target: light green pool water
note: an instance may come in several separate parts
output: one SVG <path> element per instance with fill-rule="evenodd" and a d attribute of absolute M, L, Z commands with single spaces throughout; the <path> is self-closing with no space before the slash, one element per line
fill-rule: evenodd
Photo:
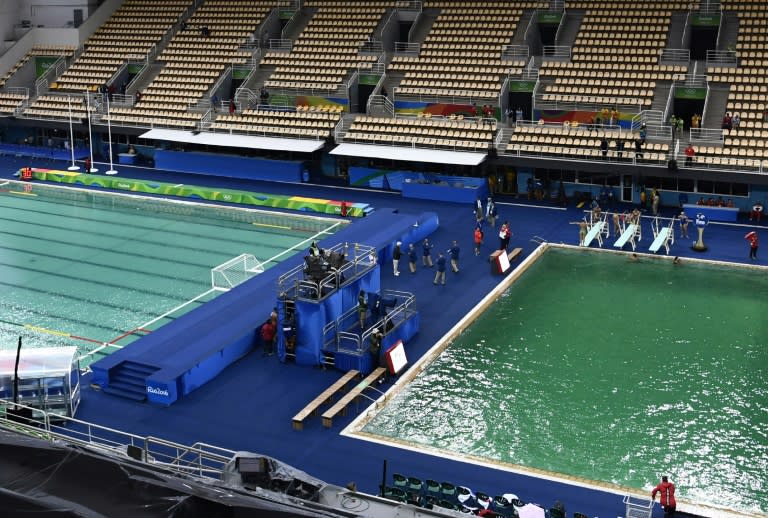
<path fill-rule="evenodd" d="M 670 261 L 647 260 L 632 264 L 622 255 L 551 249 L 526 271 L 479 319 L 364 427 L 364 431 L 402 441 L 637 489 L 650 490 L 663 473 L 672 476 L 683 499 L 748 512 L 768 513 L 768 276 L 759 271 L 697 264 L 672 265 Z"/>
<path fill-rule="evenodd" d="M 0 348 L 14 347 L 20 334 L 25 347 L 48 347 L 58 345 L 76 345 L 83 356 L 108 341 L 123 346 L 222 293 L 211 289 L 211 269 L 243 253 L 252 254 L 268 268 L 308 246 L 305 242 L 316 236 L 322 237 L 337 230 L 338 223 L 329 219 L 292 216 L 284 214 L 116 195 L 34 185 L 29 193 L 16 183 L 10 183 L 0 189 Z M 148 329 L 125 335 L 137 328 Z M 98 358 L 85 358 L 86 364 Z"/>

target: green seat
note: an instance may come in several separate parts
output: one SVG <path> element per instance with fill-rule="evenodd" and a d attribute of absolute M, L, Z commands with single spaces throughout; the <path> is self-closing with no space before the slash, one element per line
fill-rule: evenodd
<path fill-rule="evenodd" d="M 406 476 L 397 473 L 393 473 L 393 485 L 396 487 L 404 488 L 407 486 L 408 480 Z"/>
<path fill-rule="evenodd" d="M 456 490 L 457 490 L 455 485 L 449 482 L 442 482 L 440 485 L 440 493 L 446 496 L 453 496 L 456 494 Z"/>
<path fill-rule="evenodd" d="M 566 518 L 566 514 L 563 510 L 553 507 L 549 509 L 549 514 L 550 518 Z"/>
<path fill-rule="evenodd" d="M 421 479 L 414 477 L 409 476 L 407 479 L 409 491 L 414 492 L 421 492 L 424 485 Z"/>
<path fill-rule="evenodd" d="M 441 487 L 440 483 L 434 480 L 428 479 L 426 481 L 427 489 L 428 494 L 429 493 L 433 493 L 438 494 L 441 492 Z"/>
<path fill-rule="evenodd" d="M 396 501 L 405 503 L 407 500 L 407 496 L 406 492 L 402 489 L 398 487 L 385 487 L 383 494 L 384 498 Z"/>

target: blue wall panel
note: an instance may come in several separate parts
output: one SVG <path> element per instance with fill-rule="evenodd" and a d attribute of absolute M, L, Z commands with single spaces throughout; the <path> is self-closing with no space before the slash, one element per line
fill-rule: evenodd
<path fill-rule="evenodd" d="M 155 166 L 159 169 L 246 179 L 300 182 L 304 163 L 300 161 L 283 161 L 199 152 L 186 152 L 163 150 L 158 150 L 155 154 Z"/>

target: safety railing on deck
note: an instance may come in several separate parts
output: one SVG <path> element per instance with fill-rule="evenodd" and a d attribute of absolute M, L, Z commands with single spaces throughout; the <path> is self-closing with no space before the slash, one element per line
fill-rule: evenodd
<path fill-rule="evenodd" d="M 224 466 L 234 458 L 236 452 L 203 443 L 196 443 L 189 446 L 149 436 L 145 437 L 98 425 L 77 419 L 48 413 L 22 405 L 15 405 L 19 408 L 32 410 L 36 417 L 32 419 L 17 418 L 13 421 L 9 420 L 7 414 L 0 414 L 0 422 L 4 426 L 41 439 L 53 442 L 60 440 L 114 455 L 120 455 L 160 466 L 181 475 L 192 475 L 205 478 L 219 480 Z M 13 407 L 13 401 L 0 400 L 0 406 Z"/>
<path fill-rule="evenodd" d="M 57 60 L 52 63 L 44 74 L 35 81 L 35 88 L 36 96 L 43 95 L 48 92 L 48 88 L 51 83 L 63 73 L 66 67 L 66 62 L 64 57 L 60 56 Z"/>
<path fill-rule="evenodd" d="M 328 249 L 323 250 L 323 254 L 329 256 L 333 253 L 343 254 L 344 262 L 337 268 L 330 269 L 317 275 L 309 271 L 306 264 L 299 265 L 279 277 L 278 282 L 279 292 L 292 299 L 317 300 L 323 299 L 328 292 L 353 280 L 375 266 L 377 254 L 374 247 L 358 243 L 339 243 Z"/>

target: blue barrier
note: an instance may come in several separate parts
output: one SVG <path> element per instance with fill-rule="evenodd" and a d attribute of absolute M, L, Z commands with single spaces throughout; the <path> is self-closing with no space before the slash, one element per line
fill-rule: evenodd
<path fill-rule="evenodd" d="M 286 161 L 199 152 L 185 152 L 165 150 L 156 150 L 155 155 L 155 168 L 191 173 L 255 180 L 294 182 L 302 182 L 303 161 Z"/>
<path fill-rule="evenodd" d="M 718 207 L 690 204 L 683 205 L 683 209 L 687 217 L 693 221 L 695 220 L 697 214 L 704 214 L 711 221 L 715 221 L 736 222 L 738 216 L 739 210 L 738 208 Z"/>

